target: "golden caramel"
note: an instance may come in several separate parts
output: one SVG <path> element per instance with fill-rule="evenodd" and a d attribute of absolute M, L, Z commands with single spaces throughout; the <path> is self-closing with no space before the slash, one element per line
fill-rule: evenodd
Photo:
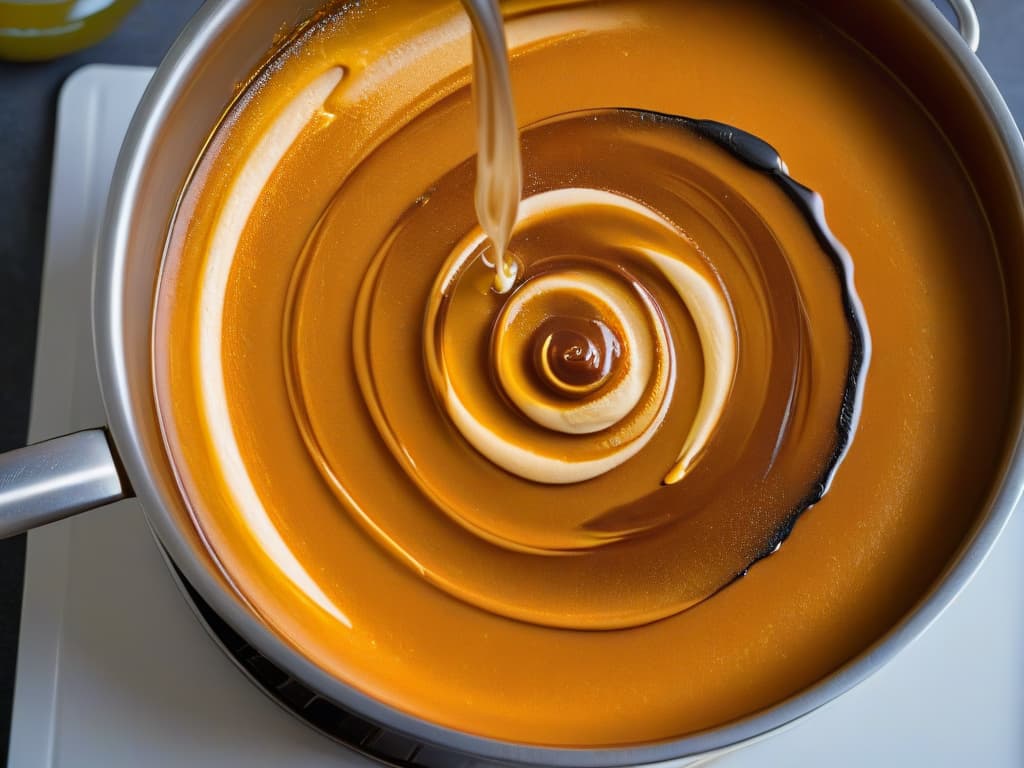
<path fill-rule="evenodd" d="M 302 33 L 249 85 L 212 137 L 174 221 L 158 295 L 154 374 L 167 441 L 197 525 L 240 596 L 281 636 L 329 673 L 406 712 L 471 733 L 534 744 L 584 746 L 636 743 L 691 733 L 761 709 L 811 684 L 874 642 L 919 599 L 973 521 L 996 471 L 1008 398 L 1008 334 L 998 257 L 984 216 L 956 156 L 927 114 L 876 61 L 801 5 L 751 0 L 506 3 L 514 89 L 523 137 L 524 200 L 509 251 L 519 262 L 521 283 L 507 296 L 496 295 L 474 209 L 474 111 L 469 88 L 469 27 L 456 2 L 366 3 L 328 15 Z M 782 548 L 715 593 L 774 543 L 828 467 L 849 377 L 852 343 L 841 278 L 801 214 L 773 180 L 691 130 L 617 107 L 713 119 L 746 129 L 775 145 L 795 177 L 822 196 L 832 230 L 849 251 L 874 346 L 859 427 L 826 497 L 800 517 Z M 488 429 L 518 451 L 490 454 Z M 689 271 L 658 267 L 665 252 Z"/>

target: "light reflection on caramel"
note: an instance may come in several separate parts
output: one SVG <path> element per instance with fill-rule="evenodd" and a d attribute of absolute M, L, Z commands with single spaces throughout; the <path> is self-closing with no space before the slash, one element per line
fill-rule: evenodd
<path fill-rule="evenodd" d="M 332 67 L 320 75 L 285 106 L 250 155 L 228 192 L 213 233 L 202 279 L 199 285 L 199 366 L 204 419 L 232 495 L 232 502 L 243 516 L 259 545 L 300 591 L 344 625 L 350 627 L 351 623 L 341 608 L 328 598 L 287 544 L 268 515 L 252 484 L 236 442 L 229 416 L 222 361 L 223 309 L 229 275 L 242 232 L 263 189 L 281 159 L 343 77 L 342 67 Z"/>

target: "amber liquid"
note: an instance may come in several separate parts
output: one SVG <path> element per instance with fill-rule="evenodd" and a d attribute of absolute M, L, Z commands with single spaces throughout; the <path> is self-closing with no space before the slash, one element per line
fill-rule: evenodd
<path fill-rule="evenodd" d="M 201 160 L 173 227 L 158 297 L 154 375 L 169 448 L 204 541 L 235 587 L 274 630 L 324 669 L 384 702 L 444 725 L 496 738 L 563 746 L 612 745 L 661 739 L 712 727 L 771 704 L 820 678 L 873 642 L 915 601 L 965 532 L 995 472 L 1007 400 L 1007 332 L 997 253 L 969 181 L 933 122 L 879 64 L 801 5 L 734 0 L 713 3 L 646 0 L 504 4 L 522 146 L 522 201 L 507 243 L 518 269 L 513 291 L 494 291 L 493 234 L 480 224 L 468 23 L 457 3 L 419 3 L 414 23 L 402 3 L 341 6 L 294 40 L 235 104 Z M 798 179 L 823 197 L 829 224 L 856 266 L 851 280 L 777 176 L 744 161 L 692 126 L 650 112 L 712 118 L 771 141 Z M 874 343 L 855 434 L 842 430 L 857 354 L 852 284 Z"/>

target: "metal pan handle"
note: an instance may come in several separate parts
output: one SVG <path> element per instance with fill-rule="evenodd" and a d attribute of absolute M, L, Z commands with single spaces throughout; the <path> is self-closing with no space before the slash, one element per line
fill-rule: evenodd
<path fill-rule="evenodd" d="M 5 538 L 54 521 L 125 498 L 133 494 L 120 470 L 105 430 L 95 429 L 75 433 L 0 454 L 0 538 Z"/>
<path fill-rule="evenodd" d="M 946 0 L 952 8 L 958 20 L 959 30 L 962 37 L 972 51 L 977 52 L 980 42 L 980 25 L 978 16 L 972 0 Z"/>

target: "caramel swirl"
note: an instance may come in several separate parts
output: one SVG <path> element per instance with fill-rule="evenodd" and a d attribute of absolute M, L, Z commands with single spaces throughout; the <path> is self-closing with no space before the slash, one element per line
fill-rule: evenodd
<path fill-rule="evenodd" d="M 488 238 L 465 214 L 473 188 L 467 161 L 438 181 L 385 238 L 365 272 L 353 315 L 329 301 L 331 211 L 313 232 L 291 286 L 284 352 L 293 413 L 314 464 L 337 497 L 384 547 L 438 586 L 488 610 L 539 624 L 580 628 L 626 627 L 673 614 L 707 597 L 777 546 L 797 515 L 822 496 L 855 424 L 866 341 L 847 262 L 839 250 L 822 251 L 829 233 L 814 217 L 814 195 L 784 186 L 780 160 L 771 178 L 710 142 L 714 125 L 619 110 L 567 115 L 539 124 L 525 134 L 536 169 L 511 242 L 522 282 L 508 295 L 493 291 Z M 323 400 L 320 328 L 349 326 L 355 374 L 369 414 L 402 473 L 454 529 L 435 519 L 427 536 L 415 519 L 362 500 L 348 473 Z M 229 200 L 212 245 L 205 294 L 203 353 L 210 423 L 226 460 L 233 456 L 219 364 L 220 314 L 236 231 L 253 192 L 241 187 Z M 246 473 L 229 463 L 232 492 L 261 541 L 300 586 L 311 582 L 252 493 Z M 554 489 L 601 481 L 608 487 L 602 508 L 562 495 L 553 515 Z M 319 97 L 304 93 L 280 120 L 293 137 Z M 408 383 L 419 379 L 436 400 L 435 429 L 422 429 L 430 412 L 408 397 Z M 281 151 L 276 127 L 249 163 L 263 174 Z M 484 478 L 497 492 L 487 500 L 464 495 L 457 478 L 468 473 Z M 643 496 L 623 495 L 615 479 L 618 472 L 648 475 Z M 568 164 L 558 151 L 568 134 L 578 143 L 589 173 Z M 435 236 L 438 215 L 466 228 L 449 246 Z M 342 76 L 334 70 L 309 87 L 326 93 Z M 782 235 L 762 215 L 789 218 Z M 832 285 L 829 292 L 804 292 L 802 282 Z M 438 444 L 446 422 L 459 438 Z M 630 173 L 638 164 L 654 169 L 650 178 Z M 532 496 L 541 503 L 525 508 L 516 500 Z M 582 598 L 572 584 L 594 584 Z"/>
<path fill-rule="evenodd" d="M 473 173 L 468 160 L 431 185 L 383 240 L 364 274 L 351 323 L 321 288 L 330 281 L 334 220 L 329 211 L 311 237 L 291 298 L 293 323 L 286 335 L 293 408 L 317 467 L 340 500 L 384 547 L 440 588 L 488 610 L 538 624 L 594 629 L 632 626 L 679 612 L 712 594 L 778 545 L 798 514 L 821 497 L 855 424 L 867 340 L 846 257 L 814 212 L 817 199 L 787 178 L 780 160 L 765 167 L 716 144 L 713 125 L 622 109 L 561 115 L 524 131 L 524 148 L 530 174 L 511 246 L 520 282 L 505 295 L 494 290 L 491 243 L 472 216 Z M 317 330 L 325 324 L 350 327 L 355 371 L 364 403 L 402 476 L 412 482 L 436 516 L 415 520 L 378 504 L 361 503 L 332 436 L 311 356 L 321 355 Z M 419 380 L 435 402 L 409 398 L 409 383 Z M 570 135 L 578 150 L 569 158 L 563 150 Z M 493 490 L 484 497 L 473 494 L 481 481 Z M 606 489 L 573 495 L 590 483 Z M 635 479 L 626 486 L 616 478 L 625 471 Z"/>
<path fill-rule="evenodd" d="M 544 260 L 502 307 L 492 324 L 490 371 L 505 396 L 532 422 L 555 432 L 573 435 L 596 435 L 585 458 L 565 458 L 566 446 L 529 431 L 517 442 L 506 437 L 515 427 L 499 423 L 500 417 L 467 407 L 466 389 L 481 391 L 481 378 L 489 373 L 457 362 L 458 349 L 444 349 L 445 325 L 455 303 L 474 302 L 480 298 L 471 286 L 462 297 L 464 271 L 475 262 L 486 266 L 481 249 L 487 245 L 483 232 L 475 232 L 459 245 L 435 288 L 436 302 L 428 311 L 425 352 L 438 395 L 456 426 L 474 447 L 504 469 L 529 480 L 546 483 L 577 483 L 610 471 L 641 451 L 661 424 L 675 380 L 676 356 L 671 331 L 654 297 L 619 262 L 565 257 L 554 261 Z M 735 371 L 735 333 L 726 296 L 683 232 L 668 220 L 628 198 L 602 190 L 573 188 L 547 191 L 524 201 L 519 224 L 520 237 L 530 237 L 535 228 L 613 226 L 650 233 L 659 248 L 639 245 L 627 249 L 637 259 L 657 269 L 676 292 L 697 327 L 707 373 L 701 405 L 665 482 L 678 482 L 710 437 L 723 410 Z M 613 354 L 618 363 L 615 377 L 611 369 L 569 401 L 563 395 L 567 387 L 547 368 L 549 350 L 543 330 L 558 319 L 578 327 L 617 328 Z M 550 371 L 539 383 L 530 373 L 538 370 L 534 338 L 542 334 L 540 371 Z M 575 344 L 595 357 L 601 353 L 594 342 L 584 338 Z M 580 455 L 583 445 L 571 448 Z M 442 338 L 442 349 L 433 347 Z"/>

